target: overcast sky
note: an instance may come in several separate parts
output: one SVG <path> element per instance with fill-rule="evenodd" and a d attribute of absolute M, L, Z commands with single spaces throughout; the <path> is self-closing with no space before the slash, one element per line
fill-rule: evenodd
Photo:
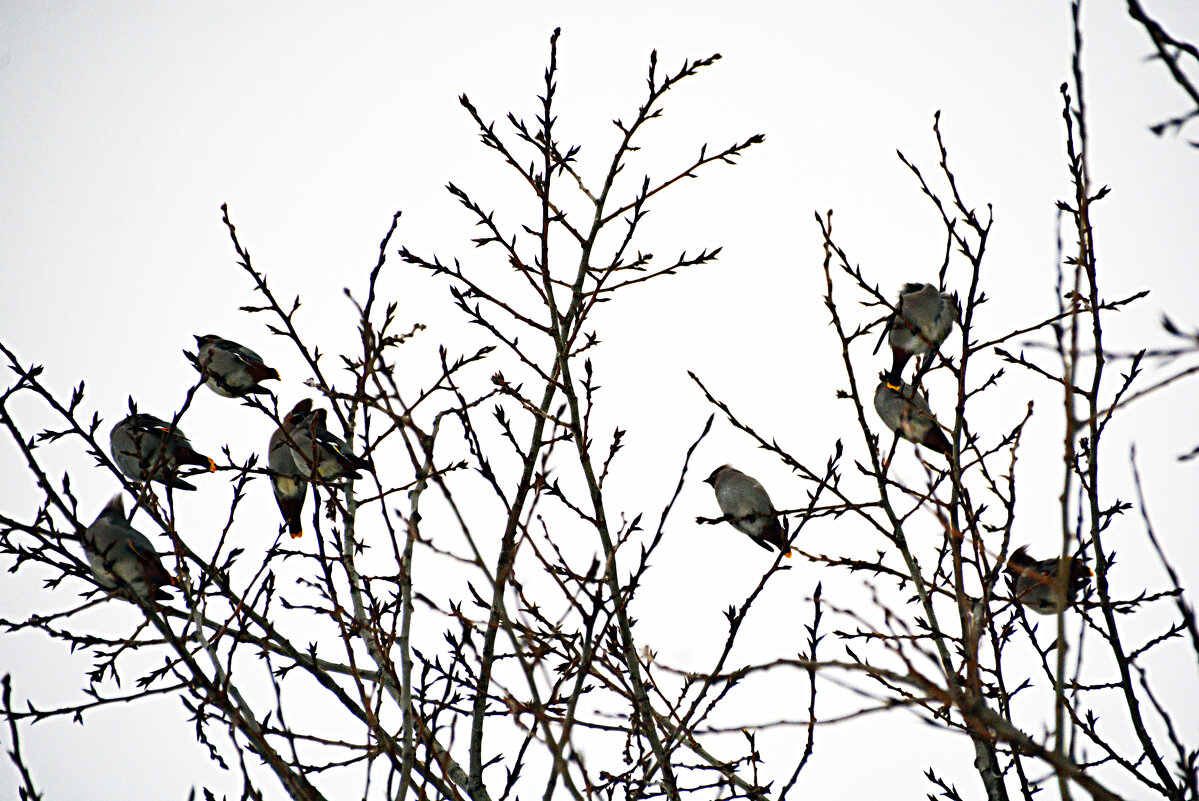
<path fill-rule="evenodd" d="M 194 334 L 218 333 L 256 348 L 282 375 L 281 406 L 305 394 L 303 362 L 238 307 L 256 300 L 234 260 L 218 207 L 226 202 L 244 243 L 281 296 L 302 295 L 301 330 L 331 353 L 353 348 L 355 313 L 341 289 L 362 292 L 393 212 L 404 211 L 395 242 L 425 255 L 474 257 L 472 222 L 443 188 L 449 181 L 469 189 L 508 224 L 529 208 L 523 189 L 479 139 L 457 97 L 467 93 L 484 118 L 534 117 L 552 29 L 560 26 L 559 134 L 582 146 L 581 169 L 598 179 L 617 140 L 610 119 L 631 117 L 643 97 L 650 50 L 667 70 L 719 51 L 722 61 L 670 94 L 632 169 L 663 178 L 692 159 L 704 141 L 718 147 L 765 133 L 737 167 L 720 166 L 660 199 L 641 249 L 670 256 L 723 245 L 720 261 L 627 294 L 598 317 L 603 343 L 593 356 L 604 383 L 605 420 L 629 430 L 626 472 L 613 486 L 624 512 L 658 515 L 687 447 L 712 411 L 685 374 L 692 369 L 742 416 L 819 466 L 839 436 L 864 453 L 849 410 L 833 396 L 845 379 L 823 304 L 820 237 L 812 213 L 834 208 L 837 241 L 886 294 L 908 280 L 934 280 L 945 247 L 941 223 L 895 150 L 934 176 L 938 157 L 931 129 L 936 110 L 959 184 L 970 201 L 995 213 L 977 332 L 982 339 L 1043 318 L 1054 311 L 1055 201 L 1070 198 L 1059 85 L 1070 78 L 1069 6 L 1034 0 L 981 3 L 864 1 L 847 3 L 448 3 L 3 3 L 0 22 L 0 337 L 61 393 L 86 379 L 87 409 L 115 422 L 131 393 L 146 411 L 169 417 L 195 375 L 180 353 Z M 1094 182 L 1113 191 L 1094 211 L 1103 295 L 1112 299 L 1149 288 L 1151 295 L 1108 324 L 1109 343 L 1118 350 L 1162 345 L 1163 310 L 1191 329 L 1199 322 L 1199 157 L 1183 138 L 1152 136 L 1147 127 L 1188 108 L 1120 1 L 1094 0 L 1084 7 L 1084 54 Z M 22 745 L 48 798 L 182 798 L 193 784 L 234 794 L 237 777 L 217 772 L 197 745 L 178 701 L 159 699 L 25 730 Z M 730 529 L 693 525 L 695 515 L 718 515 L 709 487 L 689 484 L 639 609 L 638 636 L 671 665 L 697 670 L 723 641 L 721 610 L 742 600 L 766 568 L 762 553 Z M 1133 408 L 1109 433 L 1108 492 L 1132 501 L 1125 453 L 1136 442 L 1159 534 L 1189 587 L 1199 578 L 1194 464 L 1174 460 L 1199 441 L 1194 385 L 1184 383 Z M 920 775 L 938 748 L 961 752 L 949 775 L 978 797 L 966 739 L 929 735 L 910 718 L 874 719 L 822 729 L 804 793 L 820 798 L 852 786 L 851 797 L 916 797 L 929 790 Z M 1043 382 L 1021 375 L 977 405 L 976 431 L 1009 427 L 1037 400 L 1020 466 L 1018 539 L 1046 553 L 1060 541 L 1055 504 L 1062 483 L 1060 397 Z M 0 671 L 13 673 L 16 697 L 44 707 L 79 699 L 88 662 L 33 634 L 0 637 Z M 482 342 L 453 311 L 444 284 L 399 264 L 383 283 L 405 320 L 428 324 L 426 350 L 442 341 L 461 352 Z M 272 424 L 206 391 L 189 413 L 187 430 L 201 451 L 263 452 Z M 819 580 L 841 582 L 843 604 L 864 596 L 861 577 L 829 579 L 805 563 L 787 575 L 754 622 L 765 655 L 774 635 L 798 649 L 806 598 Z M 699 476 L 727 461 L 761 478 L 780 507 L 802 505 L 807 488 L 745 438 L 720 422 L 697 456 Z M 15 618 L 70 604 L 82 584 L 64 585 L 49 599 L 37 575 L 6 575 L 0 586 L 0 617 Z M 1114 530 L 1124 570 L 1112 580 L 1124 596 L 1161 583 L 1132 514 Z M 12 444 L 0 444 L 0 509 L 18 517 L 33 513 L 37 495 Z M 93 474 L 86 454 L 65 451 L 51 458 L 71 477 L 88 520 L 117 488 L 113 477 Z M 258 481 L 238 537 L 268 543 L 278 522 L 270 492 Z M 228 488 L 215 505 L 203 491 L 177 501 L 197 540 L 223 519 Z M 1175 36 L 1199 41 L 1196 5 L 1182 0 L 1149 4 Z M 859 529 L 830 521 L 812 528 L 805 549 L 849 554 Z M 1192 668 L 1162 693 L 1199 720 Z M 772 708 L 747 695 L 746 720 L 769 720 Z M 878 316 L 844 292 L 855 325 Z M 943 370 L 928 380 L 935 399 L 950 386 Z M 906 451 L 905 477 L 919 479 L 918 464 Z M 950 288 L 967 277 L 960 264 L 950 270 Z M 12 767 L 2 764 L 0 786 L 13 786 Z M 802 718 L 806 696 L 785 714 Z"/>

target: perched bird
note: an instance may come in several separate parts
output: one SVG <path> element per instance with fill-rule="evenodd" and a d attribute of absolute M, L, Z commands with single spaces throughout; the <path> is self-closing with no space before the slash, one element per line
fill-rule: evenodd
<path fill-rule="evenodd" d="M 83 543 L 92 573 L 100 585 L 108 589 L 127 588 L 144 600 L 167 600 L 170 596 L 160 588 L 169 585 L 175 585 L 176 581 L 165 569 L 148 538 L 130 526 L 125 516 L 122 497 L 118 494 L 110 501 L 97 518 L 83 533 Z"/>
<path fill-rule="evenodd" d="M 296 426 L 311 413 L 313 402 L 309 399 L 303 399 L 282 419 L 282 425 L 271 435 L 268 452 L 268 463 L 271 473 L 271 482 L 276 500 L 292 538 L 302 537 L 302 510 L 307 494 L 306 472 L 302 472 L 293 457 L 289 441 Z"/>
<path fill-rule="evenodd" d="M 1019 603 L 1042 615 L 1056 614 L 1074 602 L 1079 593 L 1087 587 L 1090 582 L 1092 572 L 1081 557 L 1074 556 L 1067 558 L 1069 574 L 1064 584 L 1059 583 L 1059 558 L 1040 560 L 1033 559 L 1027 552 L 1027 546 L 1022 546 L 1012 553 L 1007 563 L 1006 569 L 1012 594 Z"/>
<path fill-rule="evenodd" d="M 888 340 L 893 356 L 893 365 L 887 377 L 892 384 L 900 381 L 903 368 L 911 356 L 922 356 L 922 362 L 913 380 L 913 385 L 918 385 L 924 373 L 931 367 L 934 354 L 947 337 L 955 320 L 957 305 L 953 296 L 941 292 L 931 284 L 906 283 L 901 291 L 894 311 L 887 321 L 884 330 L 884 337 Z M 883 342 L 881 337 L 876 352 Z"/>
<path fill-rule="evenodd" d="M 181 430 L 152 415 L 135 413 L 130 415 L 115 425 L 110 434 L 110 451 L 117 465 L 123 473 L 137 481 L 153 480 L 178 489 L 194 491 L 195 487 L 179 479 L 176 474 L 182 465 L 196 465 L 211 471 L 217 469 L 212 459 L 196 451 Z"/>
<path fill-rule="evenodd" d="M 269 390 L 259 385 L 262 380 L 279 380 L 278 372 L 265 364 L 257 353 L 235 342 L 211 334 L 194 337 L 197 343 L 197 356 L 185 352 L 205 378 L 204 384 L 223 397 L 242 397 L 248 394 L 269 394 Z"/>
<path fill-rule="evenodd" d="M 775 509 L 766 491 L 758 481 L 728 465 L 723 465 L 715 470 L 704 482 L 713 486 L 720 509 L 736 529 L 746 534 L 759 546 L 769 551 L 776 548 L 789 557 L 791 553 L 786 532 L 780 523 Z"/>
<path fill-rule="evenodd" d="M 952 446 L 932 413 L 926 398 L 919 392 L 904 382 L 893 383 L 883 372 L 874 397 L 874 405 L 878 415 L 892 432 L 903 438 L 948 456 L 952 454 Z"/>
<path fill-rule="evenodd" d="M 372 470 L 370 462 L 354 454 L 343 440 L 328 431 L 326 426 L 327 412 L 324 408 L 303 415 L 293 424 L 291 450 L 294 463 L 303 476 L 309 476 L 327 481 L 335 480 L 348 476 L 359 478 L 358 470 Z"/>

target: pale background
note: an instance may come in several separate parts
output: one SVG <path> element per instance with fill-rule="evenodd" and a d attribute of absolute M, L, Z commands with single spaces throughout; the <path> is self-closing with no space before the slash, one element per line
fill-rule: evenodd
<path fill-rule="evenodd" d="M 362 293 L 392 212 L 404 210 L 383 289 L 407 321 L 430 325 L 419 348 L 467 350 L 482 341 L 452 311 L 444 285 L 398 262 L 395 245 L 429 256 L 474 258 L 471 221 L 443 188 L 449 180 L 470 190 L 506 224 L 518 220 L 529 199 L 476 133 L 457 96 L 465 91 L 486 119 L 534 118 L 552 29 L 561 26 L 558 110 L 562 138 L 582 145 L 583 173 L 598 179 L 617 140 L 610 119 L 631 117 L 643 94 L 648 52 L 657 48 L 662 70 L 720 51 L 724 60 L 666 96 L 666 116 L 649 130 L 634 169 L 662 178 L 692 159 L 703 141 L 718 148 L 760 132 L 768 137 L 734 168 L 719 166 L 656 202 L 642 247 L 664 258 L 722 244 L 719 262 L 630 292 L 597 317 L 604 343 L 593 355 L 605 385 L 605 426 L 629 428 L 622 481 L 611 485 L 623 511 L 656 520 L 688 446 L 711 411 L 684 373 L 691 368 L 741 415 L 813 465 L 822 466 L 836 438 L 865 453 L 848 406 L 833 399 L 845 376 L 822 302 L 821 249 L 813 212 L 834 209 L 836 239 L 888 295 L 909 279 L 932 280 L 944 247 L 940 223 L 895 149 L 935 176 L 933 113 L 939 109 L 952 163 L 966 197 L 996 214 L 976 332 L 986 338 L 1052 313 L 1056 199 L 1070 199 L 1058 85 L 1070 78 L 1070 14 L 1065 3 L 882 2 L 843 3 L 363 4 L 3 3 L 0 19 L 0 337 L 25 360 L 46 364 L 45 382 L 63 393 L 85 378 L 88 410 L 118 420 L 131 393 L 145 410 L 168 416 L 195 375 L 180 353 L 194 334 L 214 332 L 251 345 L 282 373 L 281 404 L 294 403 L 307 376 L 299 357 L 236 307 L 254 302 L 247 277 L 236 268 L 218 207 L 227 201 L 243 241 L 280 296 L 302 295 L 301 330 L 331 354 L 354 347 L 354 311 L 341 289 Z M 1199 318 L 1199 155 L 1181 138 L 1151 136 L 1148 126 L 1188 108 L 1122 4 L 1108 0 L 1084 7 L 1084 52 L 1093 180 L 1114 190 L 1094 211 L 1103 296 L 1112 299 L 1150 288 L 1153 294 L 1108 324 L 1109 344 L 1121 349 L 1163 345 L 1162 311 L 1192 329 Z M 23 730 L 23 749 L 47 798 L 184 798 L 192 785 L 236 795 L 238 779 L 208 763 L 179 702 L 160 698 Z M 639 639 L 670 665 L 701 670 L 724 639 L 723 609 L 743 599 L 767 565 L 762 552 L 729 529 L 694 525 L 694 515 L 717 515 L 709 487 L 691 482 L 636 609 Z M 818 729 L 816 754 L 797 790 L 815 797 L 924 797 L 929 763 L 971 798 L 980 795 L 966 738 L 938 736 L 902 713 Z M 1110 429 L 1105 492 L 1132 501 L 1126 452 L 1135 440 L 1158 532 L 1188 587 L 1199 577 L 1194 464 L 1174 460 L 1199 441 L 1192 384 L 1139 403 Z M 1061 485 L 1059 392 L 1020 375 L 976 404 L 974 430 L 1010 428 L 1032 397 L 1038 404 L 1021 459 L 1018 538 L 1044 553 L 1059 542 L 1054 504 Z M 811 615 L 804 602 L 818 580 L 841 606 L 865 598 L 861 582 L 800 563 L 763 598 L 738 662 L 795 653 Z M 16 698 L 44 707 L 78 701 L 88 661 L 37 635 L 0 637 L 0 671 L 13 673 Z M 264 451 L 271 423 L 205 390 L 186 419 L 194 443 L 214 456 L 226 441 L 238 456 Z M 761 478 L 779 506 L 802 506 L 807 488 L 745 438 L 720 423 L 697 456 L 699 476 L 728 461 Z M 1122 559 L 1113 587 L 1125 597 L 1163 582 L 1133 513 L 1108 534 Z M 82 584 L 66 582 L 50 598 L 33 570 L 0 581 L 0 617 L 17 618 L 71 604 Z M 746 692 L 741 723 L 804 717 L 807 678 Z M 1158 685 L 1194 744 L 1198 717 L 1193 657 L 1176 650 Z M 229 489 L 216 478 L 179 503 L 184 535 L 201 542 L 222 522 Z M 29 516 L 36 498 L 14 447 L 0 444 L 0 503 L 7 514 Z M 866 556 L 881 546 L 848 520 L 811 526 L 805 549 Z M 82 452 L 61 451 L 87 519 L 116 488 Z M 256 483 L 238 535 L 249 549 L 272 538 L 278 519 L 264 481 Z M 1149 10 L 1181 39 L 1199 40 L 1199 13 L 1192 2 L 1154 2 Z M 776 771 L 798 756 L 794 739 L 779 738 L 762 750 Z M 856 324 L 878 316 L 843 289 L 844 312 Z M 114 612 L 114 632 L 136 619 L 128 607 Z M 896 469 L 919 478 L 909 450 Z M 874 375 L 867 347 L 858 374 Z M 934 400 L 948 376 L 930 377 Z M 16 783 L 5 761 L 0 787 Z"/>

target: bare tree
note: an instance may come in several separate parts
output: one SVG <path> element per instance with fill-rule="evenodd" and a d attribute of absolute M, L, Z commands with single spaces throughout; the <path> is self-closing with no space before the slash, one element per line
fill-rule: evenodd
<path fill-rule="evenodd" d="M 1192 119 L 1199 115 L 1199 91 L 1194 80 L 1187 73 L 1188 68 L 1192 70 L 1199 66 L 1199 47 L 1171 36 L 1157 20 L 1148 15 L 1138 0 L 1128 0 L 1128 9 L 1130 17 L 1144 28 L 1154 47 L 1154 58 L 1160 59 L 1168 71 L 1171 79 L 1188 97 L 1193 108 L 1184 113 L 1152 125 L 1150 129 L 1159 136 L 1167 132 L 1179 133 Z M 1191 141 L 1192 146 L 1199 146 L 1197 142 Z"/>
<path fill-rule="evenodd" d="M 521 221 L 452 183 L 448 188 L 480 231 L 470 256 L 421 255 L 395 243 L 403 219 L 395 213 L 358 306 L 360 348 L 334 371 L 299 319 L 300 299 L 281 296 L 255 265 L 227 207 L 223 217 L 241 270 L 253 280 L 255 300 L 243 308 L 304 357 L 314 412 L 281 410 L 272 394 L 243 400 L 247 410 L 273 420 L 307 486 L 304 548 L 293 547 L 285 525 L 263 554 L 231 544 L 243 497 L 284 476 L 255 455 L 237 459 L 227 446 L 217 468 L 235 488 L 222 536 L 203 548 L 183 537 L 172 488 L 128 479 L 102 441 L 109 418 L 87 408 L 83 382 L 64 400 L 40 382 L 41 370 L 0 344 L 15 379 L 0 396 L 1 421 L 28 465 L 24 478 L 42 499 L 32 519 L 0 513 L 0 549 L 15 570 L 46 570 L 48 593 L 84 592 L 68 611 L 3 621 L 6 633 L 32 629 L 94 657 L 84 704 L 14 707 L 6 678 L 3 701 L 24 798 L 40 797 L 18 742 L 23 725 L 167 693 L 184 701 L 213 762 L 241 771 L 244 798 L 275 793 L 267 775 L 290 797 L 317 800 L 352 782 L 364 797 L 502 799 L 515 796 L 768 798 L 789 796 L 813 757 L 820 724 L 877 714 L 901 715 L 968 740 L 982 790 L 989 799 L 1026 798 L 1053 784 L 1062 796 L 1196 798 L 1196 744 L 1180 713 L 1159 702 L 1145 656 L 1168 649 L 1199 657 L 1193 612 L 1138 497 L 1146 538 L 1160 555 L 1170 581 L 1132 598 L 1114 596 L 1107 577 L 1120 568 L 1106 535 L 1113 520 L 1134 505 L 1107 492 L 1106 426 L 1141 391 L 1137 384 L 1146 353 L 1127 354 L 1128 372 L 1114 377 L 1103 333 L 1140 294 L 1111 300 L 1102 294 L 1090 211 L 1108 192 L 1091 178 L 1076 4 L 1073 87 L 1062 86 L 1065 160 L 1075 194 L 1062 201 L 1057 313 L 982 339 L 974 315 L 987 300 L 984 268 L 993 219 L 954 172 L 938 114 L 933 130 L 940 158 L 932 170 L 899 155 L 945 232 L 937 290 L 956 291 L 956 327 L 944 351 L 916 326 L 927 347 L 910 385 L 877 375 L 872 343 L 909 317 L 834 235 L 832 211 L 815 215 L 825 246 L 805 262 L 825 275 L 825 307 L 845 366 L 838 397 L 852 407 L 859 427 L 818 460 L 787 452 L 764 421 L 748 421 L 718 396 L 719 376 L 691 374 L 715 413 L 695 422 L 695 444 L 677 456 L 678 482 L 660 506 L 626 518 L 606 487 L 623 462 L 624 426 L 601 431 L 598 304 L 619 301 L 642 284 L 714 262 L 720 248 L 685 251 L 663 262 L 638 249 L 649 208 L 714 167 L 733 164 L 765 137 L 695 148 L 666 179 L 626 177 L 643 129 L 660 120 L 666 93 L 714 66 L 719 54 L 664 71 L 651 53 L 645 98 L 631 114 L 615 120 L 620 142 L 598 168 L 556 132 L 558 31 L 553 34 L 536 118 L 498 124 L 461 97 L 481 138 L 535 203 Z M 692 523 L 677 502 L 686 483 L 706 475 L 692 458 L 718 417 L 808 485 L 805 501 L 777 511 L 799 558 L 827 570 L 872 575 L 874 605 L 855 609 L 816 588 L 799 613 L 806 630 L 804 652 L 741 665 L 732 656 L 765 590 L 789 565 L 782 549 L 741 604 L 728 609 L 723 647 L 711 665 L 664 665 L 638 634 L 630 609 L 668 529 Z M 1016 479 L 1031 402 L 1000 425 L 971 417 L 980 399 L 1007 386 L 1006 364 L 1061 388 L 1064 429 L 1059 551 L 1031 564 L 1015 559 Z M 81 546 L 95 510 L 79 508 L 70 479 L 76 470 L 104 471 L 120 481 L 142 530 L 153 532 L 175 584 L 172 601 L 156 601 L 124 580 L 105 586 Z M 470 353 L 427 347 L 427 331 L 378 288 L 384 270 L 415 268 L 443 280 L 463 318 L 489 341 Z M 772 682 L 792 672 L 807 688 L 807 719 L 760 726 L 739 717 L 731 691 L 742 682 Z M 849 516 L 877 535 L 878 548 L 825 554 L 803 551 L 800 532 Z M 137 606 L 145 621 L 115 638 L 88 629 L 86 610 L 120 600 Z M 1020 696 L 1038 691 L 1052 696 L 1053 724 L 1038 733 L 1024 716 Z M 800 743 L 787 764 L 763 762 L 757 739 L 780 732 Z M 1147 641 L 1129 640 L 1130 622 L 1165 605 L 1173 622 Z M 818 687 L 857 698 L 859 708 L 845 717 L 817 713 Z M 35 434 L 14 409 L 29 398 L 58 417 L 59 424 Z M 910 443 L 912 419 L 941 432 L 945 454 Z M 201 373 L 163 429 L 177 433 L 206 377 Z M 897 405 L 897 437 L 870 410 L 878 392 Z M 360 468 L 312 474 L 323 446 Z M 52 476 L 44 453 L 68 448 L 80 467 Z M 962 798 L 930 759 L 931 797 Z M 952 377 L 954 395 L 924 391 L 923 376 Z M 698 524 L 749 523 L 755 516 L 729 513 Z M 741 730 L 742 748 L 731 752 L 726 735 Z"/>

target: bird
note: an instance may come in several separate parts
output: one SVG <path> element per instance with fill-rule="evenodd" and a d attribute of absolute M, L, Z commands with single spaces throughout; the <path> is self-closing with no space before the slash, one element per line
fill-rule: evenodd
<path fill-rule="evenodd" d="M 293 425 L 291 432 L 291 453 L 296 466 L 304 476 L 330 481 L 349 476 L 359 478 L 359 470 L 372 470 L 370 461 L 354 454 L 343 440 L 328 431 L 326 426 L 327 414 L 326 409 L 318 409 L 302 415 Z"/>
<path fill-rule="evenodd" d="M 894 310 L 885 323 L 883 335 L 875 349 L 876 354 L 884 338 L 888 340 L 893 356 L 893 365 L 886 377 L 894 384 L 901 380 L 903 368 L 911 356 L 922 356 L 922 362 L 916 373 L 912 383 L 918 385 L 923 375 L 932 365 L 933 355 L 948 336 L 956 317 L 957 303 L 953 296 L 939 291 L 933 284 L 905 283 L 901 291 Z"/>
<path fill-rule="evenodd" d="M 1007 561 L 1006 570 L 1012 595 L 1019 603 L 1042 615 L 1057 614 L 1073 603 L 1078 594 L 1088 586 L 1093 575 L 1091 570 L 1082 558 L 1074 556 L 1068 558 L 1068 577 L 1064 584 L 1059 582 L 1059 558 L 1037 560 L 1028 555 L 1028 546 L 1022 546 L 1013 552 Z"/>
<path fill-rule="evenodd" d="M 876 412 L 891 431 L 903 438 L 931 449 L 948 457 L 952 452 L 952 446 L 933 414 L 924 395 L 902 381 L 894 383 L 885 372 L 880 374 L 880 381 L 875 391 L 874 404 Z"/>
<path fill-rule="evenodd" d="M 91 570 L 98 583 L 106 589 L 128 589 L 145 601 L 160 601 L 171 598 L 162 588 L 177 585 L 175 578 L 165 569 L 148 538 L 130 526 L 126 518 L 122 496 L 118 494 L 112 498 L 94 522 L 84 531 L 82 539 Z"/>
<path fill-rule="evenodd" d="M 273 433 L 269 441 L 268 458 L 271 482 L 276 500 L 292 538 L 302 537 L 302 510 L 307 494 L 306 472 L 302 472 L 293 457 L 289 441 L 295 428 L 312 411 L 312 400 L 305 399 L 298 402 L 292 410 L 282 419 L 280 427 Z"/>
<path fill-rule="evenodd" d="M 118 467 L 124 474 L 137 481 L 153 480 L 178 489 L 194 491 L 194 486 L 181 480 L 176 474 L 182 465 L 196 465 L 215 472 L 216 466 L 212 459 L 196 451 L 180 429 L 150 414 L 134 413 L 117 423 L 110 432 L 110 451 Z"/>
<path fill-rule="evenodd" d="M 257 353 L 237 343 L 212 334 L 194 337 L 197 343 L 197 355 L 185 353 L 204 377 L 204 384 L 222 397 L 242 397 L 248 394 L 270 394 L 270 390 L 260 385 L 260 381 L 280 379 L 279 372 L 266 365 Z"/>
<path fill-rule="evenodd" d="M 778 515 L 765 489 L 756 479 L 726 464 L 716 469 L 705 481 L 713 487 L 719 507 L 734 528 L 748 535 L 754 543 L 769 551 L 777 549 L 789 557 L 791 553 L 785 529 L 779 522 Z"/>

